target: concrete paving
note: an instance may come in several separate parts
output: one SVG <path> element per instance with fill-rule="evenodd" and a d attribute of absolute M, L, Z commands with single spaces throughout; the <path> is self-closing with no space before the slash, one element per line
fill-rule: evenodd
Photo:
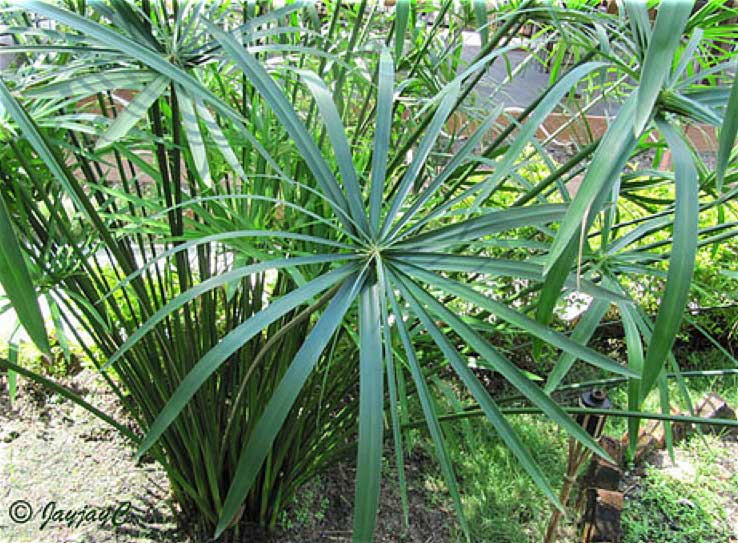
<path fill-rule="evenodd" d="M 480 81 L 475 93 L 480 100 L 491 99 L 496 104 L 502 102 L 506 108 L 524 108 L 531 104 L 551 84 L 550 75 L 544 65 L 534 58 L 530 58 L 530 53 L 522 48 L 512 50 L 504 56 L 508 58 L 498 57 Z M 481 42 L 478 32 L 464 32 L 464 46 L 462 52 L 462 59 L 469 64 L 479 53 L 481 49 Z M 593 115 L 614 114 L 618 108 L 617 103 L 604 101 L 592 107 L 588 113 Z M 514 73 L 516 69 L 520 70 L 511 80 L 505 83 L 509 76 L 508 69 Z"/>

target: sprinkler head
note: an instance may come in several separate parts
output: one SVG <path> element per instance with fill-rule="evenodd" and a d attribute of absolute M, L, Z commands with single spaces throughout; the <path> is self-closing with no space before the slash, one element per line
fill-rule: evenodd
<path fill-rule="evenodd" d="M 612 405 L 607 396 L 606 390 L 598 389 L 592 389 L 581 394 L 579 398 L 579 403 L 580 407 L 594 409 L 611 409 Z M 578 424 L 584 428 L 590 435 L 596 439 L 600 437 L 602 433 L 606 419 L 606 415 L 602 414 L 582 414 L 577 415 L 576 420 Z"/>

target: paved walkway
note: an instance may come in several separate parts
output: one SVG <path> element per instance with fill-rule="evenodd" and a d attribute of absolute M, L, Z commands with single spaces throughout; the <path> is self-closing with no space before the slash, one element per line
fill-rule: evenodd
<path fill-rule="evenodd" d="M 507 54 L 508 63 L 503 57 L 498 58 L 480 81 L 476 92 L 479 97 L 494 96 L 495 103 L 502 102 L 506 107 L 525 108 L 537 98 L 550 84 L 550 74 L 541 63 L 533 59 L 521 68 L 521 72 L 515 75 L 509 83 L 501 85 L 508 77 L 508 67 L 513 71 L 522 64 L 529 55 L 527 51 L 520 49 L 514 49 Z M 469 63 L 477 56 L 481 48 L 479 35 L 475 32 L 464 32 L 464 47 L 462 53 L 462 59 Z M 590 110 L 589 114 L 603 115 L 606 111 L 612 115 L 619 107 L 614 103 L 598 103 Z"/>

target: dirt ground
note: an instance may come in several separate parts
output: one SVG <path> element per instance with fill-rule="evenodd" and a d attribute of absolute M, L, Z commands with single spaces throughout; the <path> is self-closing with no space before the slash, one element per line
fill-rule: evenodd
<path fill-rule="evenodd" d="M 0 378 L 0 543 L 194 543 L 178 529 L 165 473 L 154 463 L 136 465 L 133 461 L 134 446 L 102 422 L 71 402 L 21 380 L 17 403 L 11 407 L 4 381 Z M 338 465 L 305 488 L 284 514 L 281 531 L 268 537 L 256 533 L 245 536 L 249 543 L 318 543 L 350 541 L 355 468 L 348 463 Z M 429 504 L 430 491 L 423 487 L 422 467 L 428 459 L 416 457 L 408 459 L 407 470 L 411 528 L 404 527 L 396 480 L 387 477 L 383 483 L 376 542 L 439 543 L 448 542 L 448 525 L 454 512 Z M 94 405 L 121 421 L 126 420 L 115 398 L 91 372 L 84 371 L 65 383 Z M 100 515 L 111 508 L 119 514 L 100 521 Z"/>
<path fill-rule="evenodd" d="M 161 469 L 155 464 L 134 465 L 132 445 L 102 422 L 71 402 L 29 386 L 21 386 L 17 404 L 11 407 L 4 385 L 0 393 L 0 543 L 54 543 L 58 542 L 91 543 L 129 542 L 133 543 L 176 542 L 176 528 L 168 499 L 168 483 Z M 107 412 L 118 412 L 113 396 L 102 391 L 93 374 L 84 372 L 74 379 L 73 387 L 84 393 L 87 399 Z M 104 514 L 110 507 L 118 513 L 115 517 L 104 518 Z M 124 419 L 119 412 L 115 416 L 120 420 Z"/>
<path fill-rule="evenodd" d="M 0 378 L 0 543 L 195 543 L 178 528 L 167 480 L 162 470 L 154 463 L 136 465 L 132 460 L 134 449 L 132 444 L 75 404 L 22 381 L 16 405 L 10 405 L 4 381 Z M 305 487 L 282 515 L 280 531 L 267 537 L 257 532 L 244 534 L 243 540 L 252 543 L 349 543 L 351 536 L 355 467 L 349 462 L 338 464 Z M 376 539 L 378 543 L 450 543 L 454 513 L 426 482 L 432 460 L 416 453 L 406 460 L 411 527 L 405 527 L 402 515 L 399 490 L 389 462 L 385 463 L 386 476 L 382 484 Z M 126 420 L 114 397 L 91 372 L 83 371 L 65 384 L 120 421 Z M 733 436 L 720 441 L 717 472 L 728 478 L 738 472 L 738 438 Z M 649 460 L 650 464 L 677 477 L 690 477 L 690 458 L 679 451 L 675 467 L 660 450 Z M 729 522 L 735 521 L 738 538 L 738 489 L 728 488 L 720 498 L 724 503 Z M 644 475 L 643 469 L 628 473 L 626 494 L 633 499 Z M 101 514 L 108 510 L 117 511 L 117 515 L 101 519 Z"/>

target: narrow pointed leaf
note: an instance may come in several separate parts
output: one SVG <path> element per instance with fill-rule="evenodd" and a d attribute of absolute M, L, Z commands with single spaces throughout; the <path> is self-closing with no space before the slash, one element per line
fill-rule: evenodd
<path fill-rule="evenodd" d="M 150 82 L 154 76 L 150 71 L 136 70 L 113 70 L 100 73 L 93 73 L 36 87 L 32 87 L 24 90 L 24 95 L 28 97 L 43 98 L 53 98 L 77 96 L 86 96 L 115 89 L 140 89 Z"/>
<path fill-rule="evenodd" d="M 152 424 L 140 444 L 137 453 L 139 458 L 151 447 L 174 420 L 205 381 L 234 353 L 249 340 L 269 325 L 285 314 L 344 278 L 354 270 L 356 266 L 348 265 L 323 275 L 279 298 L 232 330 L 214 347 L 203 356 L 187 374 Z"/>
<path fill-rule="evenodd" d="M 301 70 L 299 74 L 312 93 L 322 117 L 338 163 L 338 167 L 343 181 L 352 217 L 357 224 L 366 232 L 368 228 L 361 190 L 352 157 L 351 151 L 340 115 L 332 98 L 332 94 L 320 78 L 313 72 Z"/>
<path fill-rule="evenodd" d="M 644 129 L 650 118 L 663 84 L 672 67 L 672 61 L 693 6 L 693 2 L 685 0 L 673 0 L 660 3 L 644 61 L 640 71 L 641 76 L 637 91 L 638 101 L 634 119 L 634 133 L 638 137 Z"/>
<path fill-rule="evenodd" d="M 548 270 L 544 267 L 545 278 L 536 305 L 536 320 L 544 325 L 549 325 L 553 318 L 555 306 L 561 294 L 567 278 L 570 274 L 572 263 L 576 257 L 578 252 L 579 241 L 578 236 L 572 238 L 559 257 Z M 533 353 L 534 359 L 538 360 L 540 356 L 542 348 L 540 340 L 534 339 L 533 346 Z"/>
<path fill-rule="evenodd" d="M 631 307 L 619 305 L 620 313 L 624 331 L 627 352 L 628 364 L 631 369 L 637 372 L 641 373 L 643 369 L 643 343 L 634 318 L 634 309 Z M 638 410 L 640 407 L 640 401 L 639 390 L 640 384 L 637 380 L 629 379 L 627 393 L 628 401 L 628 410 Z M 628 428 L 629 450 L 632 458 L 635 453 L 638 439 L 640 420 L 636 418 L 630 418 L 628 421 Z"/>
<path fill-rule="evenodd" d="M 584 414 L 597 415 L 604 415 L 608 417 L 614 417 L 635 418 L 649 420 L 656 420 L 697 424 L 713 425 L 717 427 L 738 427 L 738 420 L 732 419 L 711 419 L 700 417 L 681 415 L 668 415 L 661 413 L 615 409 L 601 409 L 574 407 L 563 407 L 564 412 L 574 415 Z M 537 414 L 543 414 L 542 410 L 537 407 L 510 407 L 501 409 L 502 413 L 508 415 Z M 462 413 L 439 416 L 440 421 L 449 421 L 463 418 L 483 416 L 485 414 L 480 410 L 469 410 Z M 418 426 L 418 422 L 407 424 L 408 427 Z"/>
<path fill-rule="evenodd" d="M 606 63 L 598 62 L 589 62 L 575 68 L 568 72 L 547 92 L 545 96 L 535 108 L 510 144 L 506 152 L 500 161 L 496 163 L 493 174 L 487 179 L 483 181 L 483 186 L 474 203 L 475 208 L 482 206 L 500 182 L 512 172 L 523 151 L 545 120 L 558 104 L 566 93 L 579 81 L 588 74 L 596 69 L 603 67 Z"/>
<path fill-rule="evenodd" d="M 694 29 L 691 37 L 680 58 L 679 62 L 670 79 L 670 85 L 675 85 L 681 76 L 693 60 L 694 55 L 704 35 L 704 30 L 698 27 Z"/>
<path fill-rule="evenodd" d="M 672 126 L 662 121 L 657 121 L 657 127 L 664 136 L 672 152 L 674 163 L 676 192 L 673 240 L 666 285 L 654 326 L 653 334 L 646 353 L 640 387 L 640 399 L 644 399 L 655 383 L 663 368 L 680 325 L 688 298 L 694 267 L 698 235 L 699 202 L 698 195 L 697 173 L 690 156 L 689 150 L 679 134 Z"/>
<path fill-rule="evenodd" d="M 441 289 L 448 293 L 471 302 L 477 307 L 481 308 L 525 331 L 595 366 L 615 373 L 637 378 L 637 374 L 593 350 L 572 340 L 566 336 L 510 308 L 506 305 L 492 299 L 463 284 L 440 276 L 416 267 L 407 266 L 397 262 L 395 266 L 409 274 Z"/>
<path fill-rule="evenodd" d="M 47 333 L 34 286 L 7 207 L 4 198 L 0 195 L 0 252 L 0 286 L 9 300 L 20 323 L 36 346 L 44 353 L 50 353 Z"/>
<path fill-rule="evenodd" d="M 414 155 L 410 165 L 401 179 L 396 193 L 382 227 L 380 237 L 384 237 L 395 219 L 409 192 L 417 181 L 425 162 L 442 130 L 445 123 L 455 104 L 460 91 L 460 82 L 454 82 L 445 88 L 443 97 Z"/>
<path fill-rule="evenodd" d="M 429 250 L 436 250 L 443 247 L 458 245 L 478 239 L 484 236 L 524 226 L 543 225 L 556 221 L 564 217 L 567 212 L 566 206 L 559 204 L 545 204 L 541 205 L 490 211 L 480 216 L 465 220 L 404 240 L 393 247 L 398 249 L 417 248 L 425 248 Z"/>
<path fill-rule="evenodd" d="M 594 452 L 607 459 L 608 455 L 590 435 L 579 425 L 555 402 L 538 387 L 513 364 L 499 353 L 487 340 L 483 338 L 468 325 L 429 294 L 409 280 L 403 280 L 402 284 L 409 292 L 411 296 L 430 308 L 431 312 L 448 324 L 455 332 L 484 358 L 486 362 L 503 376 L 513 386 L 539 408 L 552 420 L 558 424 L 573 437 Z M 430 333 L 434 333 L 441 342 L 448 341 L 432 321 L 416 313 Z M 472 391 L 475 387 L 474 381 L 470 380 L 464 384 Z M 471 372 L 465 363 L 461 372 Z M 539 488 L 549 493 L 546 489 L 539 484 Z M 412 300 L 408 299 L 412 306 Z"/>
<path fill-rule="evenodd" d="M 538 282 L 544 281 L 543 266 L 531 262 L 466 255 L 460 255 L 441 253 L 411 252 L 391 252 L 392 256 L 396 257 L 407 263 L 426 269 L 453 272 L 462 272 L 495 276 L 507 276 L 527 279 Z M 572 274 L 564 276 L 563 284 L 571 289 L 575 289 L 592 296 L 614 302 L 633 303 L 630 299 L 623 295 L 604 288 L 584 279 L 579 280 Z"/>
<path fill-rule="evenodd" d="M 245 126 L 243 117 L 192 76 L 150 49 L 111 29 L 84 17 L 38 0 L 28 0 L 23 5 L 29 10 L 74 28 L 97 41 L 133 57 L 186 89 L 190 95 L 208 103 L 221 114 L 231 120 L 239 131 L 281 177 L 289 179 L 264 147 Z M 317 180 L 333 209 L 345 225 L 351 226 L 345 201 L 341 194 L 325 184 L 321 176 Z M 314 155 L 310 154 L 306 159 L 314 167 Z M 243 48 L 236 43 L 238 50 Z"/>
<path fill-rule="evenodd" d="M 394 46 L 394 52 L 395 62 L 399 62 L 402 56 L 404 43 L 404 39 L 410 12 L 410 4 L 411 0 L 397 0 L 395 8 Z"/>
<path fill-rule="evenodd" d="M 436 407 L 416 356 L 415 351 L 400 308 L 394 293 L 388 281 L 386 289 L 387 296 L 390 300 L 396 324 L 413 380 L 415 384 L 422 410 L 441 469 L 446 484 L 453 500 L 456 513 L 463 531 L 468 535 L 469 529 L 463 509 L 455 473 L 448 452 L 445 438 L 436 413 Z"/>
<path fill-rule="evenodd" d="M 232 30 L 231 33 L 234 37 L 241 39 L 246 39 L 251 34 L 255 33 L 258 27 L 263 26 L 270 22 L 282 20 L 292 13 L 305 7 L 309 7 L 310 3 L 301 0 L 290 4 L 267 12 L 258 16 L 251 18 L 243 24 Z M 217 40 L 211 40 L 194 50 L 192 54 L 202 54 L 214 51 L 218 46 Z"/>
<path fill-rule="evenodd" d="M 370 285 L 365 285 L 359 296 L 360 372 L 359 416 L 357 470 L 355 486 L 354 519 L 353 542 L 358 543 L 372 540 L 376 523 L 376 518 L 379 500 L 383 443 L 383 406 L 384 402 L 382 345 L 380 327 L 379 288 L 376 282 Z"/>
<path fill-rule="evenodd" d="M 576 325 L 571 335 L 571 340 L 582 345 L 586 345 L 594 333 L 608 309 L 610 305 L 608 301 L 601 299 L 595 299 Z M 565 351 L 561 356 L 549 374 L 544 390 L 549 394 L 556 389 L 567 374 L 578 358 L 572 353 Z"/>
<path fill-rule="evenodd" d="M 738 69 L 736 72 L 724 116 L 724 120 L 720 132 L 716 168 L 716 180 L 718 193 L 722 193 L 725 173 L 738 132 Z"/>
<path fill-rule="evenodd" d="M 489 23 L 487 15 L 487 0 L 473 0 L 473 7 L 477 25 L 479 29 L 482 47 L 486 46 L 489 40 Z"/>
<path fill-rule="evenodd" d="M 649 16 L 647 3 L 642 0 L 624 0 L 623 4 L 625 9 L 633 38 L 639 49 L 642 57 L 645 56 L 651 36 L 652 31 Z"/>
<path fill-rule="evenodd" d="M 309 264 L 326 263 L 355 258 L 353 255 L 316 255 L 305 257 L 295 257 L 284 259 L 277 259 L 237 268 L 210 278 L 198 284 L 173 298 L 158 310 L 132 334 L 126 340 L 100 369 L 105 370 L 115 363 L 161 322 L 177 310 L 206 292 L 251 275 L 268 271 Z"/>
<path fill-rule="evenodd" d="M 412 310 L 441 350 L 480 406 L 481 409 L 505 443 L 534 481 L 538 487 L 560 510 L 564 509 L 543 473 L 487 391 L 458 353 L 421 305 L 430 303 L 431 311 L 443 319 L 451 314 L 430 296 L 412 283 L 398 278 L 396 282 L 403 292 L 403 296 L 408 302 Z M 495 354 L 495 358 L 499 363 L 498 370 L 505 377 L 513 377 L 511 383 L 527 396 L 528 392 L 541 402 L 541 408 L 551 412 L 555 409 L 558 420 L 566 419 L 575 426 L 579 426 L 508 361 Z M 472 335 L 479 337 L 458 319 L 453 317 L 452 321 L 446 321 L 460 335 L 466 339 Z M 482 357 L 489 355 L 485 347 Z M 583 433 L 581 426 L 577 432 Z"/>
<path fill-rule="evenodd" d="M 225 136 L 220 126 L 207 108 L 199 100 L 195 100 L 197 113 L 203 121 L 217 148 L 233 171 L 244 181 L 249 181 L 239 160 L 235 154 L 228 139 Z"/>
<path fill-rule="evenodd" d="M 393 238 L 423 207 L 432 197 L 468 158 L 499 116 L 503 106 L 500 103 L 486 118 L 458 151 L 444 168 L 442 172 L 425 188 L 421 194 L 399 221 L 395 225 L 387 237 Z"/>
<path fill-rule="evenodd" d="M 244 449 L 240 455 L 236 470 L 224 503 L 214 537 L 217 539 L 231 524 L 261 469 L 263 463 L 276 437 L 304 384 L 354 299 L 362 277 L 352 276 L 346 280 L 329 304 L 325 311 L 308 335 L 269 400 Z"/>
<path fill-rule="evenodd" d="M 200 245 L 252 237 L 257 238 L 279 238 L 300 240 L 349 250 L 354 250 L 351 246 L 318 237 L 296 233 L 273 230 L 233 230 L 200 237 L 183 242 L 165 251 L 158 253 L 152 258 L 143 263 L 140 267 L 111 288 L 101 299 L 105 299 L 111 296 L 113 292 L 131 283 L 142 275 L 148 269 L 160 262 L 176 254 Z"/>
<path fill-rule="evenodd" d="M 389 319 L 389 311 L 387 297 L 387 284 L 383 266 L 379 265 L 377 270 L 384 345 L 384 356 L 388 387 L 389 401 L 389 408 L 392 428 L 396 467 L 400 493 L 403 517 L 405 527 L 409 527 L 409 504 L 406 479 L 403 442 L 400 409 L 398 394 L 397 373 L 403 371 L 400 363 L 396 367 L 394 362 L 391 327 Z"/>
<path fill-rule="evenodd" d="M 54 176 L 60 183 L 78 208 L 82 210 L 88 211 L 89 207 L 85 206 L 85 202 L 80 198 L 79 193 L 53 150 L 46 139 L 41 133 L 35 123 L 12 95 L 0 77 L 0 103 L 19 126 L 23 134 Z M 91 215 L 87 212 L 87 217 L 92 219 Z"/>
<path fill-rule="evenodd" d="M 376 233 L 379 227 L 382 199 L 384 194 L 393 110 L 394 76 L 394 66 L 391 53 L 385 48 L 381 51 L 378 72 L 378 91 L 376 105 L 377 110 L 371 168 L 370 221 L 372 232 Z"/>
<path fill-rule="evenodd" d="M 320 151 L 285 95 L 283 91 L 269 75 L 264 67 L 231 35 L 226 33 L 216 26 L 209 23 L 208 28 L 232 60 L 244 73 L 274 111 L 297 146 L 303 158 L 318 182 L 325 194 L 345 212 L 350 211 L 345 198 Z M 350 223 L 345 223 L 350 232 L 354 230 Z M 339 217 L 343 220 L 343 216 L 339 213 Z"/>
<path fill-rule="evenodd" d="M 208 162 L 207 153 L 203 137 L 200 129 L 200 125 L 193 101 L 182 88 L 178 88 L 179 90 L 177 97 L 180 105 L 183 124 L 187 138 L 187 144 L 190 149 L 196 170 L 203 183 L 208 186 L 211 185 L 210 167 Z"/>
<path fill-rule="evenodd" d="M 95 149 L 100 149 L 117 141 L 126 136 L 139 120 L 145 116 L 153 103 L 162 95 L 169 83 L 169 79 L 164 76 L 158 76 L 141 91 L 136 96 L 118 115 L 95 145 Z"/>
<path fill-rule="evenodd" d="M 631 96 L 622 107 L 617 117 L 601 141 L 585 175 L 553 241 L 546 266 L 545 273 L 549 272 L 553 266 L 584 225 L 599 210 L 591 209 L 598 195 L 607 190 L 615 180 L 636 143 L 632 128 L 633 119 L 636 104 L 635 96 Z"/>

